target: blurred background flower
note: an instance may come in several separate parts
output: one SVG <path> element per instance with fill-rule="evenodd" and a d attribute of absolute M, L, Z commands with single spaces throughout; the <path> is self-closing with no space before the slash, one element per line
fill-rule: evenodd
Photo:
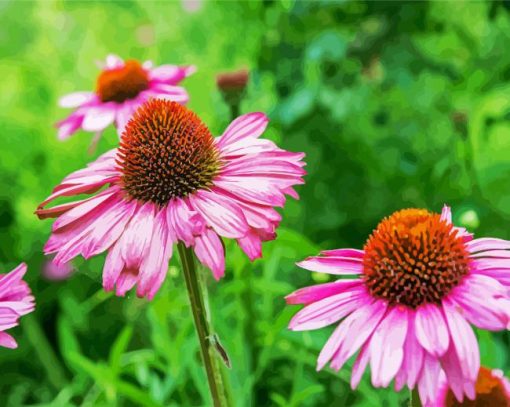
<path fill-rule="evenodd" d="M 62 264 L 56 264 L 53 259 L 49 259 L 45 261 L 42 272 L 43 277 L 50 281 L 63 281 L 68 279 L 72 275 L 75 270 L 70 262 Z"/>

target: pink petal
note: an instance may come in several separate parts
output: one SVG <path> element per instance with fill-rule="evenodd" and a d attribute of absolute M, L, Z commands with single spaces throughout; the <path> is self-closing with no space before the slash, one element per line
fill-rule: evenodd
<path fill-rule="evenodd" d="M 195 242 L 194 251 L 200 262 L 211 270 L 215 279 L 218 280 L 223 277 L 225 269 L 225 258 L 223 245 L 218 235 L 212 229 L 206 229 L 200 236 L 195 237 Z"/>
<path fill-rule="evenodd" d="M 283 207 L 285 203 L 285 196 L 283 192 L 273 181 L 257 177 L 222 176 L 218 176 L 215 180 L 215 184 L 216 186 L 233 194 L 239 198 L 248 202 L 263 205 Z"/>
<path fill-rule="evenodd" d="M 396 386 L 397 390 L 401 389 L 405 382 L 410 389 L 414 388 L 422 368 L 424 354 L 425 354 L 424 350 L 417 340 L 415 330 L 415 312 L 409 312 L 409 319 L 407 336 L 404 345 L 404 356 L 400 370 L 397 375 L 396 380 Z"/>
<path fill-rule="evenodd" d="M 480 357 L 478 345 L 474 332 L 456 307 L 446 298 L 443 302 L 443 308 L 449 328 L 453 345 L 462 367 L 463 376 L 469 380 L 476 381 L 480 364 Z"/>
<path fill-rule="evenodd" d="M 364 255 L 364 250 L 354 249 L 335 249 L 331 250 L 327 250 L 321 251 L 321 255 L 329 257 L 340 257 L 357 258 L 361 260 L 363 259 Z"/>
<path fill-rule="evenodd" d="M 195 209 L 199 212 L 209 225 L 220 235 L 229 238 L 240 238 L 245 236 L 249 232 L 249 227 L 241 209 L 230 200 L 217 193 L 204 190 L 200 190 L 190 197 L 190 202 Z"/>
<path fill-rule="evenodd" d="M 59 105 L 64 108 L 75 108 L 92 101 L 97 98 L 96 93 L 90 92 L 82 91 L 84 92 L 77 92 L 66 95 L 59 99 Z"/>
<path fill-rule="evenodd" d="M 402 363 L 404 351 L 403 347 L 406 336 L 408 323 L 408 317 L 407 308 L 396 306 L 389 310 L 373 333 L 370 343 L 370 361 L 372 376 L 372 384 L 376 387 L 387 387 L 398 371 Z"/>
<path fill-rule="evenodd" d="M 263 133 L 268 123 L 268 117 L 263 113 L 258 112 L 256 113 L 250 113 L 239 117 L 232 122 L 225 131 L 217 145 L 221 148 L 247 137 L 257 138 Z"/>
<path fill-rule="evenodd" d="M 482 329 L 495 330 L 501 330 L 506 329 L 510 318 L 510 310 L 504 303 L 500 303 L 497 298 L 506 297 L 506 288 L 495 280 L 489 277 L 482 275 L 472 274 L 464 279 L 463 284 L 457 287 L 449 297 L 452 302 L 457 305 L 457 309 L 461 310 L 465 318 L 472 324 Z"/>
<path fill-rule="evenodd" d="M 368 363 L 370 355 L 370 345 L 371 339 L 370 337 L 362 347 L 357 357 L 352 369 L 351 380 L 350 384 L 352 389 L 355 390 L 359 384 L 360 381 Z"/>
<path fill-rule="evenodd" d="M 114 54 L 109 54 L 108 56 L 107 54 L 105 66 L 108 70 L 113 69 L 120 68 L 124 66 L 124 62 L 123 59 L 118 56 Z"/>
<path fill-rule="evenodd" d="M 152 80 L 165 83 L 174 84 L 174 85 L 178 83 L 188 76 L 189 76 L 197 70 L 194 66 L 186 66 L 166 65 L 162 65 L 152 69 L 149 73 L 149 78 Z"/>
<path fill-rule="evenodd" d="M 172 242 L 168 235 L 166 221 L 166 212 L 163 210 L 157 214 L 154 226 L 153 236 L 150 244 L 149 251 L 141 263 L 137 291 L 137 295 L 141 297 L 147 296 L 150 300 L 160 288 L 167 274 L 169 260 L 172 254 Z"/>
<path fill-rule="evenodd" d="M 185 202 L 181 199 L 174 199 L 167 205 L 167 223 L 170 229 L 172 229 L 177 241 L 182 241 L 188 248 L 194 243 L 194 235 L 202 233 L 205 227 L 204 221 L 200 215 L 195 211 L 189 209 Z"/>
<path fill-rule="evenodd" d="M 189 96 L 187 92 L 183 87 L 177 86 L 158 84 L 147 90 L 141 93 L 147 98 L 155 98 L 165 100 L 173 101 L 181 104 L 185 104 L 189 101 Z"/>
<path fill-rule="evenodd" d="M 297 263 L 298 266 L 307 270 L 324 273 L 339 275 L 359 274 L 363 272 L 363 265 L 360 259 L 345 257 L 320 257 L 312 256 L 314 257 L 309 257 L 303 261 Z"/>
<path fill-rule="evenodd" d="M 126 293 L 134 287 L 138 279 L 137 269 L 123 269 L 120 275 L 117 279 L 116 284 L 116 293 L 115 291 L 116 296 L 125 296 Z"/>
<path fill-rule="evenodd" d="M 349 290 L 323 299 L 306 306 L 293 317 L 289 324 L 289 329 L 297 331 L 318 329 L 332 324 L 338 321 L 354 311 L 366 301 L 366 288 L 358 286 Z"/>
<path fill-rule="evenodd" d="M 12 349 L 16 349 L 18 346 L 16 340 L 10 335 L 5 332 L 0 332 L 0 346 L 1 346 Z"/>
<path fill-rule="evenodd" d="M 467 250 L 471 253 L 475 253 L 481 251 L 488 250 L 486 251 L 495 250 L 501 250 L 510 249 L 510 241 L 494 238 L 478 238 L 466 243 Z"/>
<path fill-rule="evenodd" d="M 116 111 L 113 105 L 103 104 L 96 107 L 89 108 L 85 114 L 84 119 L 82 125 L 83 129 L 87 131 L 101 131 L 113 123 L 115 119 Z"/>
<path fill-rule="evenodd" d="M 19 314 L 10 308 L 4 307 L 3 308 L 0 303 L 0 331 L 3 331 L 10 328 L 14 327 L 18 325 Z"/>
<path fill-rule="evenodd" d="M 103 286 L 106 291 L 111 291 L 115 288 L 115 284 L 123 269 L 125 265 L 124 261 L 120 253 L 120 245 L 118 241 L 116 244 L 114 244 L 107 254 L 103 270 Z"/>
<path fill-rule="evenodd" d="M 132 217 L 124 232 L 119 240 L 122 258 L 124 259 L 127 268 L 132 269 L 138 269 L 145 254 L 145 251 L 149 249 L 153 233 L 154 221 L 155 221 L 154 206 L 152 203 L 145 203 Z"/>
<path fill-rule="evenodd" d="M 437 359 L 425 352 L 422 371 L 418 382 L 418 386 L 421 403 L 425 404 L 431 402 L 432 402 L 437 395 L 439 386 L 440 365 Z"/>
<path fill-rule="evenodd" d="M 446 375 L 446 384 L 447 388 L 450 387 L 458 401 L 462 403 L 464 396 L 464 384 L 465 380 L 462 373 L 462 367 L 456 354 L 454 345 L 452 343 L 448 350 L 445 354 L 441 359 L 441 364 L 443 368 Z"/>
<path fill-rule="evenodd" d="M 11 288 L 15 284 L 20 281 L 27 271 L 27 267 L 26 263 L 21 263 L 14 269 L 8 273 L 0 277 L 0 298 L 6 294 Z"/>
<path fill-rule="evenodd" d="M 416 310 L 415 325 L 417 339 L 424 349 L 432 355 L 437 356 L 442 356 L 448 348 L 449 344 L 449 335 L 448 328 L 443 316 L 440 308 L 434 304 L 426 304 L 421 306 Z"/>
<path fill-rule="evenodd" d="M 367 296 L 367 302 L 347 317 L 335 330 L 326 343 L 319 355 L 317 369 L 320 370 L 330 359 L 334 357 L 331 364 L 332 367 L 339 370 L 345 361 L 357 351 L 371 334 L 385 313 L 387 306 L 383 301 L 377 300 L 373 301 Z"/>
<path fill-rule="evenodd" d="M 360 287 L 363 283 L 361 279 L 351 280 L 346 279 L 344 280 L 338 280 L 334 282 L 321 284 L 300 289 L 285 297 L 287 304 L 309 304 L 340 293 L 348 291 L 357 287 Z"/>
<path fill-rule="evenodd" d="M 243 250 L 250 260 L 253 261 L 258 258 L 262 258 L 262 242 L 260 236 L 256 233 L 250 229 L 246 236 L 237 239 L 237 242 L 242 250 Z"/>
<path fill-rule="evenodd" d="M 453 223 L 452 222 L 452 215 L 450 206 L 444 205 L 442 211 L 440 219 L 443 221 L 445 221 L 449 224 Z"/>

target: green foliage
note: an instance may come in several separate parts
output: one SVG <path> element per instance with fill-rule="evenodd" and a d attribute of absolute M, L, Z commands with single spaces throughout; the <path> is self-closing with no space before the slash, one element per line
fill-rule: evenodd
<path fill-rule="evenodd" d="M 91 135 L 81 132 L 64 143 L 57 140 L 53 124 L 68 113 L 55 103 L 65 93 L 93 88 L 97 71 L 94 62 L 112 51 L 126 58 L 152 59 L 156 63 L 196 64 L 200 70 L 185 82 L 193 108 L 218 135 L 229 121 L 229 112 L 214 84 L 217 72 L 247 66 L 252 78 L 241 111 L 266 111 L 272 119 L 266 135 L 288 150 L 307 152 L 307 184 L 299 188 L 301 201 L 287 203 L 278 239 L 264 245 L 264 259 L 251 264 L 235 245 L 227 241 L 227 277 L 217 284 L 208 276 L 209 296 L 213 325 L 233 364 L 226 374 L 237 406 L 309 406 L 322 405 L 389 406 L 403 405 L 409 394 L 373 389 L 366 374 L 356 393 L 349 389 L 350 364 L 340 371 L 315 371 L 316 357 L 332 329 L 298 333 L 285 329 L 296 308 L 285 306 L 284 296 L 297 288 L 329 279 L 297 268 L 294 262 L 325 248 L 360 247 L 379 219 L 402 207 L 426 207 L 438 212 L 444 202 L 453 205 L 454 220 L 480 235 L 509 239 L 510 203 L 510 95 L 509 12 L 507 2 L 387 2 L 314 1 L 204 2 L 198 12 L 186 12 L 180 2 L 120 1 L 116 2 L 41 1 L 37 2 L 0 2 L 0 78 L 0 123 L 3 135 L 0 168 L 0 262 L 4 273 L 23 260 L 29 264 L 28 280 L 37 298 L 37 310 L 12 331 L 20 343 L 17 350 L 0 349 L 2 363 L 1 406 L 208 406 L 209 395 L 178 261 L 173 259 L 166 283 L 151 303 L 129 295 L 124 299 L 103 293 L 100 281 L 104 257 L 75 262 L 76 274 L 62 283 L 44 281 L 40 276 L 44 262 L 42 247 L 49 234 L 51 221 L 38 222 L 32 211 L 64 176 L 95 158 L 86 154 Z M 479 333 L 482 361 L 493 367 L 508 369 L 508 334 Z M 101 140 L 97 154 L 115 146 L 118 137 L 110 128 Z"/>

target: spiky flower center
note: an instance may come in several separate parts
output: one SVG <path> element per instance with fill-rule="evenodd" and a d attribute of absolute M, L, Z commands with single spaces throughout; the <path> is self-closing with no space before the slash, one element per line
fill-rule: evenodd
<path fill-rule="evenodd" d="M 127 60 L 122 67 L 115 68 L 102 71 L 97 80 L 96 91 L 102 102 L 108 102 L 112 101 L 120 103 L 135 97 L 142 91 L 148 88 L 149 84 L 148 75 L 139 62 L 132 60 Z"/>
<path fill-rule="evenodd" d="M 452 225 L 440 219 L 440 215 L 421 209 L 406 209 L 397 212 L 381 221 L 364 246 L 363 276 L 366 285 L 373 296 L 387 300 L 391 304 L 401 304 L 414 308 L 425 303 L 439 303 L 460 281 L 468 272 L 469 258 L 462 239 L 457 234 Z"/>
<path fill-rule="evenodd" d="M 457 401 L 452 391 L 449 389 L 446 399 L 446 407 L 510 407 L 510 400 L 506 392 L 501 379 L 497 377 L 493 376 L 492 372 L 487 368 L 481 367 L 480 369 L 475 387 L 476 395 L 475 400 L 466 399 L 461 403 Z"/>
<path fill-rule="evenodd" d="M 175 102 L 163 100 L 150 100 L 139 108 L 128 123 L 122 135 L 118 155 L 118 163 L 122 174 L 120 183 L 128 196 L 143 202 L 152 202 L 163 206 L 175 197 L 184 197 L 197 190 L 210 187 L 220 168 L 219 154 L 209 129 L 191 110 Z"/>

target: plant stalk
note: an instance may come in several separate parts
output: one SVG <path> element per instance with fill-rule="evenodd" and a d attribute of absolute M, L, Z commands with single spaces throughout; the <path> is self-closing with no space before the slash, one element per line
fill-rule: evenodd
<path fill-rule="evenodd" d="M 178 243 L 178 249 L 189 298 L 194 320 L 196 330 L 199 341 L 206 374 L 214 407 L 224 407 L 228 406 L 222 375 L 211 339 L 213 337 L 213 333 L 209 324 L 205 306 L 204 295 L 195 266 L 193 252 L 182 243 Z"/>

